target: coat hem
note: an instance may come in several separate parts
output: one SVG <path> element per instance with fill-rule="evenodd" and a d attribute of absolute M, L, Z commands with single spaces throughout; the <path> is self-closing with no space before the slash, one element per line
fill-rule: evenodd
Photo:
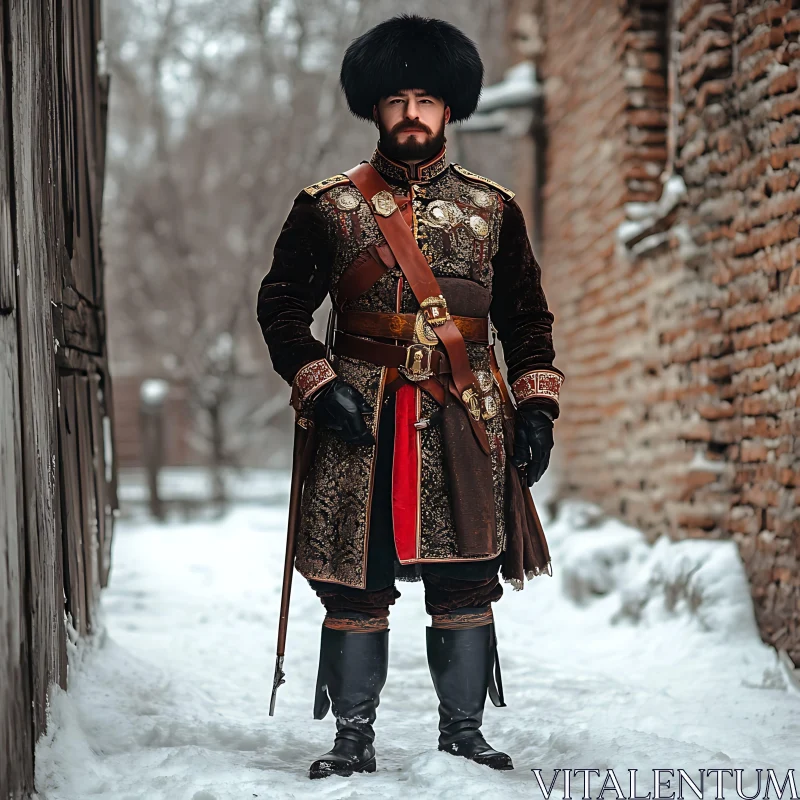
<path fill-rule="evenodd" d="M 399 563 L 404 566 L 406 565 L 430 563 L 459 563 L 483 561 L 491 560 L 500 556 L 504 551 L 502 548 L 495 553 L 486 556 L 476 557 L 455 557 L 433 558 L 426 558 L 422 557 L 406 560 L 402 560 L 398 559 Z"/>
<path fill-rule="evenodd" d="M 403 566 L 408 566 L 416 564 L 435 563 L 439 564 L 446 563 L 459 563 L 488 561 L 499 557 L 505 550 L 501 550 L 493 555 L 478 558 L 476 557 L 463 557 L 432 559 L 415 559 L 411 561 L 398 561 Z M 359 589 L 365 589 L 366 585 L 366 575 L 363 583 L 354 583 L 330 577 L 325 577 L 305 571 L 295 564 L 295 568 L 299 574 L 307 580 L 312 580 L 320 582 L 329 583 L 346 586 Z M 527 576 L 529 579 L 534 576 L 529 572 Z M 513 581 L 505 581 L 510 583 Z"/>

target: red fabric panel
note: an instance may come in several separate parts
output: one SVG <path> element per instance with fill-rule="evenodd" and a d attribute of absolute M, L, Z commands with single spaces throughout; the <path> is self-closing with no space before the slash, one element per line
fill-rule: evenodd
<path fill-rule="evenodd" d="M 402 562 L 416 557 L 417 522 L 419 497 L 418 492 L 418 466 L 417 433 L 413 425 L 417 420 L 417 388 L 406 383 L 396 392 L 395 421 L 395 434 L 393 458 L 392 487 L 392 505 L 394 536 L 398 557 Z"/>

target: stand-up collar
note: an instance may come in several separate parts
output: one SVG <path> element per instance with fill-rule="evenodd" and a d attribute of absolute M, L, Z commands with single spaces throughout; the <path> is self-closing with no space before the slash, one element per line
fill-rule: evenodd
<path fill-rule="evenodd" d="M 446 146 L 433 158 L 412 165 L 404 162 L 392 160 L 383 154 L 377 147 L 370 160 L 371 165 L 385 177 L 406 182 L 424 182 L 432 180 L 446 170 L 448 165 L 446 154 Z"/>

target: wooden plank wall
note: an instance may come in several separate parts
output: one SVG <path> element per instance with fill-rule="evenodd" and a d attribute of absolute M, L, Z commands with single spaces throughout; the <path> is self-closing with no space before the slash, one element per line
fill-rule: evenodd
<path fill-rule="evenodd" d="M 0 18 L 0 148 L 0 798 L 32 785 L 32 729 L 30 720 L 31 698 L 27 596 L 23 590 L 25 566 L 25 538 L 22 483 L 21 423 L 19 401 L 18 315 L 16 293 L 16 264 L 12 198 L 13 184 L 10 119 L 8 113 L 8 84 L 7 19 L 4 13 Z"/>
<path fill-rule="evenodd" d="M 83 636 L 91 633 L 99 590 L 108 582 L 113 513 L 117 509 L 111 390 L 106 348 L 102 251 L 100 247 L 108 78 L 98 72 L 97 51 L 101 35 L 100 0 L 2 0 L 0 18 L 0 798 L 27 797 L 33 790 L 35 742 L 45 729 L 48 692 L 54 683 L 67 688 L 66 623 Z"/>

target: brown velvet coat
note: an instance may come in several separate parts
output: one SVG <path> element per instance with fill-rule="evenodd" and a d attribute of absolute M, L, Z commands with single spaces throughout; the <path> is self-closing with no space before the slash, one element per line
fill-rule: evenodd
<path fill-rule="evenodd" d="M 551 332 L 553 319 L 541 287 L 541 273 L 530 246 L 522 213 L 511 191 L 447 162 L 444 155 L 418 167 L 414 175 L 408 167 L 386 159 L 377 150 L 371 161 L 393 188 L 398 203 L 411 202 L 413 231 L 449 301 L 451 313 L 475 316 L 488 310 L 503 347 L 509 382 L 538 369 L 563 374 L 553 366 L 554 353 Z M 311 317 L 327 295 L 339 306 L 337 287 L 342 274 L 368 246 L 385 243 L 365 201 L 352 208 L 354 188 L 344 176 L 337 176 L 303 190 L 296 198 L 276 244 L 272 266 L 259 287 L 257 314 L 274 367 L 290 384 L 303 366 L 326 356 L 325 346 L 310 333 Z M 317 449 L 304 489 L 295 566 L 305 577 L 363 588 L 366 584 L 366 560 L 372 486 L 376 447 L 346 444 L 333 434 L 320 429 Z M 464 560 L 458 553 L 439 428 L 421 430 L 420 523 L 416 558 L 402 563 L 450 562 Z M 389 270 L 364 294 L 343 306 L 347 310 L 414 313 L 419 307 L 398 266 Z M 355 386 L 377 412 L 365 419 L 376 434 L 380 420 L 386 369 L 354 359 L 339 358 L 333 366 L 340 377 Z M 501 415 L 486 422 L 491 448 L 497 531 L 498 555 L 506 547 L 506 444 Z M 491 381 L 488 348 L 479 344 L 466 344 L 473 372 Z M 555 418 L 558 414 L 557 399 L 536 396 L 526 400 L 546 407 Z M 437 409 L 432 397 L 420 392 L 421 417 L 428 417 Z M 470 308 L 454 308 L 447 285 L 462 297 Z M 435 205 L 443 206 L 450 217 L 445 223 Z M 475 292 L 455 291 L 469 281 Z M 491 388 L 500 403 L 497 385 Z"/>

